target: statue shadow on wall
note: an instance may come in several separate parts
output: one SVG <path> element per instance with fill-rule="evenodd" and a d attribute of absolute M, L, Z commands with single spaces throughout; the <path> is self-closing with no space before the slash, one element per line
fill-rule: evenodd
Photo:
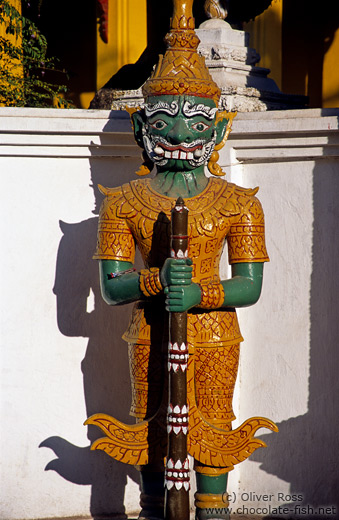
<path fill-rule="evenodd" d="M 134 419 L 128 415 L 131 398 L 127 344 L 120 338 L 126 329 L 131 311 L 130 305 L 111 307 L 104 302 L 100 294 L 98 264 L 92 257 L 95 251 L 99 208 L 103 197 L 97 187 L 98 183 L 111 188 L 135 178 L 133 166 L 122 182 L 121 177 L 115 178 L 107 162 L 91 159 L 92 186 L 94 190 L 96 204 L 93 218 L 75 224 L 59 223 L 63 234 L 58 251 L 54 292 L 57 298 L 57 315 L 58 327 L 63 336 L 88 338 L 87 349 L 81 365 L 83 376 L 85 401 L 87 417 L 95 413 L 107 413 L 126 423 L 133 423 Z M 90 447 L 79 447 L 72 444 L 64 438 L 55 436 L 44 440 L 40 446 L 52 449 L 58 457 L 46 466 L 45 470 L 54 470 L 63 478 L 75 484 L 92 485 L 90 511 L 93 518 L 126 518 L 124 503 L 127 477 L 139 484 L 139 473 L 134 467 L 116 461 L 102 451 L 90 451 Z M 103 435 L 99 428 L 88 425 L 88 438 L 91 443 Z M 80 424 L 78 428 L 86 428 Z"/>
<path fill-rule="evenodd" d="M 289 483 L 289 495 L 302 495 L 302 500 L 288 503 L 280 502 L 290 507 L 291 518 L 338 518 L 339 508 L 338 434 L 339 386 L 338 369 L 339 356 L 338 343 L 339 332 L 338 305 L 339 284 L 338 269 L 339 236 L 338 232 L 339 208 L 337 201 L 339 190 L 339 178 L 333 160 L 332 168 L 325 162 L 319 160 L 313 171 L 313 206 L 314 210 L 312 266 L 310 301 L 310 351 L 308 411 L 304 414 L 278 423 L 279 434 L 259 436 L 264 440 L 269 438 L 270 450 L 258 450 L 250 459 L 261 463 L 261 469 Z M 291 388 L 288 398 L 293 400 L 293 394 L 298 389 Z M 294 509 L 296 504 L 306 508 L 304 512 Z M 325 514 L 320 514 L 319 507 L 329 508 Z"/>

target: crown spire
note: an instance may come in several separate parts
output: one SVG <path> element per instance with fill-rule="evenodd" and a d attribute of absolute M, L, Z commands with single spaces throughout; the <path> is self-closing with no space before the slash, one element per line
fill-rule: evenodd
<path fill-rule="evenodd" d="M 197 50 L 200 41 L 194 30 L 195 24 L 192 10 L 193 6 L 193 0 L 173 0 L 173 15 L 171 19 L 170 30 L 165 37 L 167 45 L 167 49 L 164 56 L 160 55 L 158 63 L 149 79 L 147 80 L 142 89 L 145 98 L 162 95 L 189 95 L 213 99 L 218 106 L 220 95 L 220 90 L 212 78 L 206 66 L 204 58 L 198 54 Z"/>
<path fill-rule="evenodd" d="M 171 23 L 170 25 L 172 30 L 179 29 L 189 29 L 194 30 L 195 26 L 195 22 L 193 16 L 193 0 L 173 0 L 173 15 L 171 19 Z"/>

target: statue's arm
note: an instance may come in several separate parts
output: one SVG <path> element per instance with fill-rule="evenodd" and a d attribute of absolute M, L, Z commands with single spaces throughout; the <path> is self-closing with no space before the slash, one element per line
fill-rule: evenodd
<path fill-rule="evenodd" d="M 136 301 L 143 298 L 139 285 L 139 276 L 137 272 L 132 272 L 126 273 L 124 272 L 134 268 L 132 262 L 112 260 L 100 260 L 99 264 L 100 284 L 102 296 L 105 302 L 111 305 L 116 305 Z"/>
<path fill-rule="evenodd" d="M 224 292 L 224 300 L 221 307 L 244 307 L 249 306 L 257 302 L 260 296 L 262 286 L 263 274 L 263 263 L 259 262 L 251 263 L 237 263 L 232 265 L 232 278 L 221 281 Z M 179 286 L 172 280 L 170 284 L 165 282 L 166 306 L 167 310 L 173 312 L 182 312 L 199 305 L 201 302 L 202 295 L 200 286 L 187 279 Z M 176 269 L 175 265 L 178 261 L 165 261 L 171 265 L 171 272 Z M 185 264 L 189 260 L 181 260 Z"/>
<path fill-rule="evenodd" d="M 110 305 L 115 305 L 132 302 L 145 298 L 140 289 L 138 272 L 125 272 L 134 268 L 131 262 L 111 260 L 99 260 L 99 266 L 101 291 L 104 301 Z M 232 265 L 232 275 L 230 279 L 221 281 L 225 295 L 222 307 L 244 307 L 249 306 L 257 302 L 260 296 L 263 277 L 263 263 L 237 263 Z M 191 265 L 188 260 L 170 261 L 172 269 L 166 268 L 170 274 L 161 277 L 165 286 L 165 292 L 167 296 L 166 309 L 172 312 L 182 312 L 200 304 L 201 300 L 201 291 L 199 285 L 191 282 Z M 176 263 L 176 270 L 172 268 Z"/>
<path fill-rule="evenodd" d="M 256 303 L 260 296 L 262 287 L 263 275 L 263 262 L 254 262 L 252 263 L 237 263 L 232 265 L 232 277 L 229 279 L 221 282 L 225 295 L 223 306 L 226 307 L 244 307 L 252 305 Z"/>

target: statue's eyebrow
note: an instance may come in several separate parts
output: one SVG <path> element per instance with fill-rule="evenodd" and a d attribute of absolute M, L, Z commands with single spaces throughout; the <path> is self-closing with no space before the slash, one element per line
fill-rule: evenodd
<path fill-rule="evenodd" d="M 215 107 L 209 107 L 202 103 L 198 104 L 192 104 L 188 101 L 185 101 L 184 105 L 183 106 L 182 111 L 185 116 L 189 118 L 194 117 L 198 115 L 200 115 L 206 118 L 207 119 L 212 120 L 214 117 L 218 109 Z"/>
<path fill-rule="evenodd" d="M 172 101 L 169 105 L 169 103 L 162 101 L 160 101 L 156 103 L 149 103 L 145 104 L 145 113 L 147 117 L 151 117 L 151 116 L 160 112 L 166 113 L 173 116 L 177 115 L 179 111 L 179 103 L 176 101 Z"/>

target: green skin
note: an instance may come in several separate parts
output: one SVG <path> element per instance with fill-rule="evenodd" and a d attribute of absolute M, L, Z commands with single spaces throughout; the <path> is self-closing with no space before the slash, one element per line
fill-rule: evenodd
<path fill-rule="evenodd" d="M 202 104 L 212 108 L 216 106 L 213 100 L 188 96 L 160 96 L 146 100 L 150 103 L 155 103 L 161 100 L 169 104 L 174 101 L 179 101 L 179 113 L 173 116 L 164 112 L 154 114 L 148 118 L 136 112 L 133 117 L 135 136 L 137 143 L 143 148 L 142 131 L 143 125 L 148 125 L 149 131 L 154 135 L 158 135 L 166 139 L 171 145 L 188 144 L 197 139 L 210 140 L 216 131 L 216 144 L 220 143 L 226 131 L 227 120 L 224 119 L 215 124 L 215 115 L 213 121 L 199 114 L 189 118 L 183 113 L 182 108 L 185 101 L 198 104 Z M 175 199 L 180 196 L 185 199 L 196 196 L 206 188 L 208 181 L 204 171 L 204 163 L 194 168 L 187 160 L 169 159 L 164 166 L 157 165 L 157 174 L 151 181 L 152 188 L 158 193 Z M 201 292 L 198 284 L 192 282 L 192 261 L 188 259 L 177 259 L 167 258 L 161 270 L 160 276 L 166 297 L 166 310 L 172 312 L 184 312 L 199 304 L 201 300 Z M 263 276 L 263 263 L 239 263 L 232 265 L 232 278 L 221 281 L 225 294 L 223 307 L 245 307 L 256 303 L 260 296 Z M 101 287 L 104 300 L 110 305 L 116 305 L 145 299 L 139 288 L 139 275 L 135 273 L 129 273 L 110 280 L 107 275 L 124 271 L 134 266 L 129 262 L 121 261 L 101 260 L 100 265 L 100 273 Z"/>
<path fill-rule="evenodd" d="M 216 144 L 221 142 L 226 130 L 227 120 L 222 120 L 215 124 L 215 117 L 211 120 L 199 114 L 188 118 L 182 110 L 185 101 L 205 105 L 212 108 L 216 106 L 212 100 L 194 97 L 161 96 L 146 100 L 150 103 L 179 101 L 179 113 L 174 116 L 163 112 L 154 114 L 148 118 L 143 113 L 134 113 L 133 118 L 135 137 L 139 146 L 144 147 L 142 129 L 145 125 L 152 134 L 164 138 L 172 145 L 188 144 L 197 139 L 211 140 L 212 136 L 216 134 Z M 180 196 L 185 199 L 196 196 L 206 188 L 208 180 L 204 172 L 204 163 L 194 167 L 189 161 L 170 158 L 165 165 L 156 164 L 157 174 L 151 181 L 152 188 L 158 193 L 175 199 Z M 201 303 L 201 292 L 198 284 L 192 282 L 192 259 L 177 259 L 167 258 L 160 272 L 160 276 L 166 298 L 166 310 L 170 312 L 185 312 Z M 222 307 L 247 307 L 257 302 L 261 292 L 263 273 L 263 263 L 237 263 L 232 266 L 232 278 L 221 281 L 225 294 Z M 100 265 L 101 290 L 104 300 L 110 305 L 117 305 L 145 299 L 139 288 L 139 273 L 127 273 L 111 279 L 107 275 L 124 271 L 133 267 L 133 263 L 122 261 L 101 260 Z M 197 474 L 197 489 L 203 493 L 220 494 L 226 491 L 227 474 L 217 477 L 213 477 Z M 146 482 L 147 473 L 142 476 Z M 206 516 L 202 509 L 199 514 Z M 220 512 L 218 518 L 224 517 Z"/>

